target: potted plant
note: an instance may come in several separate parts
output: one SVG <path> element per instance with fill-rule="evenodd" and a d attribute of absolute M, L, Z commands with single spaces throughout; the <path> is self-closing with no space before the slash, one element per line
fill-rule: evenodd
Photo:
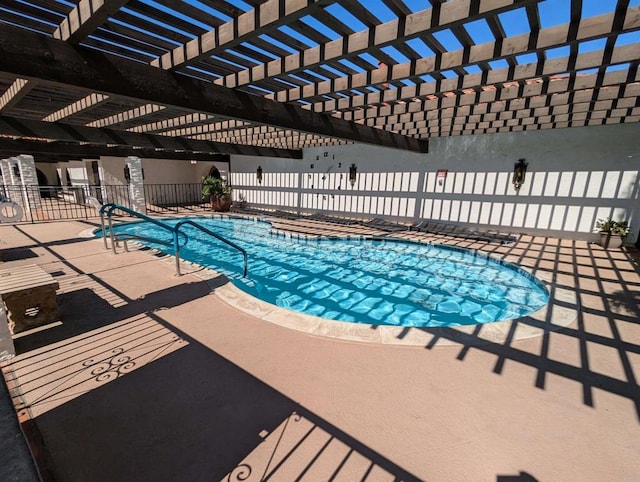
<path fill-rule="evenodd" d="M 221 178 L 211 176 L 207 176 L 202 178 L 202 195 L 204 199 L 209 199 L 213 210 L 216 211 L 229 211 L 232 203 L 231 192 L 232 192 L 232 188 L 228 181 Z"/>
<path fill-rule="evenodd" d="M 599 232 L 601 237 L 601 245 L 605 248 L 618 248 L 622 245 L 623 239 L 629 232 L 628 221 L 616 221 L 611 218 L 605 219 L 598 219 L 596 223 L 596 228 Z"/>

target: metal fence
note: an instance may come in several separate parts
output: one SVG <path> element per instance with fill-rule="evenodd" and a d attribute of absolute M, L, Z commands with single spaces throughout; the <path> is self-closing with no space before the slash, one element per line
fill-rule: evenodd
<path fill-rule="evenodd" d="M 0 202 L 0 222 L 38 222 L 56 220 L 88 219 L 99 216 L 97 209 L 90 201 L 92 197 L 102 204 L 111 203 L 122 205 L 128 208 L 132 207 L 129 185 L 41 186 L 0 186 L 0 201 L 8 200 L 18 205 L 17 209 L 13 211 L 14 204 Z M 147 211 L 150 214 L 187 214 L 210 210 L 210 205 L 201 198 L 201 183 L 190 183 L 186 184 L 150 184 L 143 186 Z M 23 214 L 19 219 L 15 219 L 16 211 Z"/>

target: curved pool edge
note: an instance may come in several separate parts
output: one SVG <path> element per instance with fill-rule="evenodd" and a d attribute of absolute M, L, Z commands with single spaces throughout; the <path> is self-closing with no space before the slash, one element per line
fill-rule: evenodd
<path fill-rule="evenodd" d="M 389 325 L 376 325 L 336 321 L 288 310 L 259 299 L 238 288 L 225 275 L 214 270 L 182 260 L 181 264 L 194 270 L 182 273 L 193 275 L 208 283 L 214 296 L 229 306 L 253 317 L 286 328 L 318 337 L 345 341 L 387 345 L 432 347 L 437 346 L 481 345 L 493 343 L 497 344 L 528 339 L 540 336 L 549 331 L 556 331 L 568 326 L 577 319 L 577 299 L 572 291 L 552 286 L 552 273 L 538 273 L 534 275 L 529 267 L 522 265 L 516 265 L 522 270 L 543 283 L 549 294 L 549 302 L 538 311 L 524 317 L 510 320 L 480 324 L 451 327 L 408 327 Z M 165 262 L 174 265 L 175 261 L 173 256 L 152 248 L 145 252 L 150 255 L 162 254 Z M 81 232 L 78 236 L 99 239 L 95 234 L 96 228 L 89 228 Z M 509 261 L 504 258 L 490 257 L 495 260 Z M 476 250 L 486 256 L 491 254 Z M 575 310 L 567 306 L 576 306 Z M 131 242 L 141 247 L 139 243 Z"/>
<path fill-rule="evenodd" d="M 407 327 L 388 325 L 374 325 L 336 321 L 291 311 L 271 304 L 249 295 L 228 281 L 223 285 L 213 289 L 214 294 L 228 305 L 244 313 L 273 324 L 315 336 L 354 342 L 407 346 L 428 346 L 477 345 L 522 340 L 540 336 L 549 331 L 555 331 L 570 325 L 577 319 L 577 311 L 553 303 L 528 316 L 512 320 L 482 324 L 440 328 Z M 558 301 L 565 305 L 572 294 L 566 289 Z"/>

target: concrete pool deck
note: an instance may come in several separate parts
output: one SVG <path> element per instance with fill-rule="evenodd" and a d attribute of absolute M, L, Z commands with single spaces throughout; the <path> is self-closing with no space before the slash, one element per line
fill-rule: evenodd
<path fill-rule="evenodd" d="M 523 235 L 515 245 L 500 245 L 455 241 L 520 264 L 564 294 L 556 297 L 549 312 L 571 310 L 576 314 L 565 328 L 524 321 L 510 327 L 502 338 L 487 336 L 481 327 L 462 334 L 411 328 L 385 335 L 393 343 L 362 343 L 293 330 L 237 308 L 224 279 L 193 267 L 177 279 L 171 259 L 140 250 L 113 256 L 99 240 L 78 236 L 91 225 L 86 222 L 63 222 L 31 225 L 0 226 L 4 267 L 36 263 L 58 280 L 61 322 L 16 338 L 17 357 L 3 363 L 3 372 L 44 478 L 48 480 L 346 480 L 638 480 L 640 472 L 637 443 L 640 433 L 640 274 L 635 250 L 606 251 L 594 244 Z M 540 335 L 516 340 L 519 325 L 536 327 Z M 393 236 L 431 238 L 407 231 Z M 410 346 L 400 346 L 392 340 L 411 340 Z M 281 227 L 292 229 L 292 222 L 282 221 Z M 380 328 L 366 328 L 380 335 Z"/>

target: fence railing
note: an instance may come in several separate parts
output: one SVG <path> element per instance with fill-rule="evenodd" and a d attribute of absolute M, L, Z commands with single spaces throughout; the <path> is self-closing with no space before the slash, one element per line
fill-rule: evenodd
<path fill-rule="evenodd" d="M 19 205 L 23 214 L 20 220 L 14 218 L 13 222 L 38 222 L 56 220 L 88 219 L 100 216 L 93 204 L 89 202 L 90 198 L 96 198 L 101 204 L 112 203 L 131 208 L 132 202 L 128 185 L 92 185 L 70 186 L 10 186 L 0 185 L 0 199 L 7 199 Z M 185 184 L 148 184 L 144 186 L 144 194 L 148 214 L 186 214 L 210 210 L 209 203 L 202 200 L 200 183 L 187 183 Z"/>

